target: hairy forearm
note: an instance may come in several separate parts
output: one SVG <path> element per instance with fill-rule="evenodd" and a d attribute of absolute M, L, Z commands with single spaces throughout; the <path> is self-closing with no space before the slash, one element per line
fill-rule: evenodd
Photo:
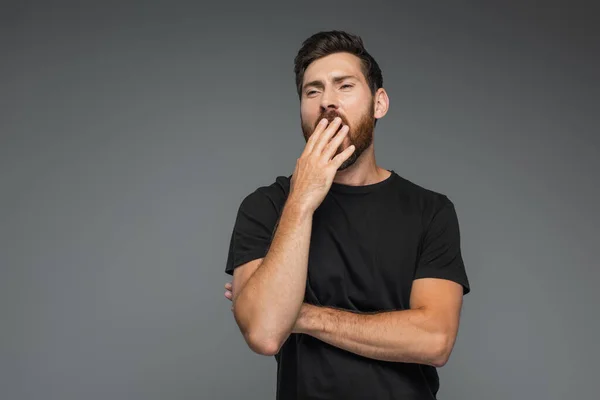
<path fill-rule="evenodd" d="M 362 314 L 326 307 L 320 307 L 304 303 L 293 331 L 297 333 L 305 333 L 332 345 L 365 357 L 387 361 L 426 364 L 441 367 L 447 360 L 448 339 L 431 314 L 422 309 L 415 309 L 367 314 Z"/>
<path fill-rule="evenodd" d="M 304 299 L 307 274 L 308 257 L 312 224 L 312 213 L 291 200 L 289 200 L 284 207 L 269 250 L 262 263 L 248 280 L 238 295 L 234 297 L 234 315 L 248 343 L 264 354 L 274 354 L 288 337 L 295 323 Z"/>

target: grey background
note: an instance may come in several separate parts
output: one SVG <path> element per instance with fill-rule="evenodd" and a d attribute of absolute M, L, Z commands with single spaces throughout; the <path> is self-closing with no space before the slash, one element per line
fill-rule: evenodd
<path fill-rule="evenodd" d="M 231 231 L 239 202 L 249 192 L 291 172 L 303 146 L 293 72 L 293 58 L 303 39 L 320 30 L 343 29 L 359 34 L 381 66 L 392 106 L 374 134 L 378 163 L 423 186 L 447 194 L 456 204 L 461 226 L 463 253 L 473 290 L 466 298 L 459 335 L 450 363 L 440 369 L 440 399 L 595 399 L 600 355 L 598 311 L 598 176 L 600 166 L 598 69 L 598 29 L 591 4 L 508 2 L 330 3 L 153 3 L 5 3 L 1 12 L 0 129 L 0 399 L 184 399 L 275 398 L 275 359 L 254 354 L 244 344 L 223 294 L 224 268 Z"/>

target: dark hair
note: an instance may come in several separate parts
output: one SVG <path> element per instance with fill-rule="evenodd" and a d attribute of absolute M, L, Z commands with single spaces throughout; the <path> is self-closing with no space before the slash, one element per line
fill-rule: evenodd
<path fill-rule="evenodd" d="M 363 44 L 361 37 L 342 31 L 334 30 L 319 32 L 311 36 L 304 41 L 294 60 L 294 68 L 297 90 L 300 99 L 302 95 L 302 84 L 305 71 L 311 63 L 318 59 L 334 53 L 343 52 L 351 53 L 361 59 L 362 71 L 373 95 L 377 90 L 383 86 L 383 79 L 381 70 L 375 60 L 366 50 Z"/>

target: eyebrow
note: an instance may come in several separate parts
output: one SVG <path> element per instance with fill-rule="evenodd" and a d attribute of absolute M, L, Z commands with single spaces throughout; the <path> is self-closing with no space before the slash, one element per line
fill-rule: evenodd
<path fill-rule="evenodd" d="M 312 81 L 307 83 L 303 85 L 303 91 L 307 89 L 305 88 L 311 87 L 316 87 L 321 88 L 325 87 L 323 81 L 319 80 L 314 80 Z M 347 79 L 353 79 L 358 80 L 358 78 L 354 75 L 344 75 L 342 76 L 334 77 L 333 80 L 334 83 L 338 83 Z"/>

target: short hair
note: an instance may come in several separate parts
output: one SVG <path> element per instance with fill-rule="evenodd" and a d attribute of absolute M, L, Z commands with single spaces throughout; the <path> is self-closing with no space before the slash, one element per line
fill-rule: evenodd
<path fill-rule="evenodd" d="M 361 68 L 373 96 L 377 90 L 383 86 L 383 79 L 381 70 L 375 59 L 366 51 L 361 37 L 347 32 L 336 30 L 319 32 L 311 36 L 304 41 L 294 60 L 294 70 L 298 95 L 301 99 L 302 93 L 302 83 L 304 78 L 304 74 L 309 65 L 316 60 L 331 54 L 342 52 L 346 52 L 357 56 L 361 61 Z"/>

